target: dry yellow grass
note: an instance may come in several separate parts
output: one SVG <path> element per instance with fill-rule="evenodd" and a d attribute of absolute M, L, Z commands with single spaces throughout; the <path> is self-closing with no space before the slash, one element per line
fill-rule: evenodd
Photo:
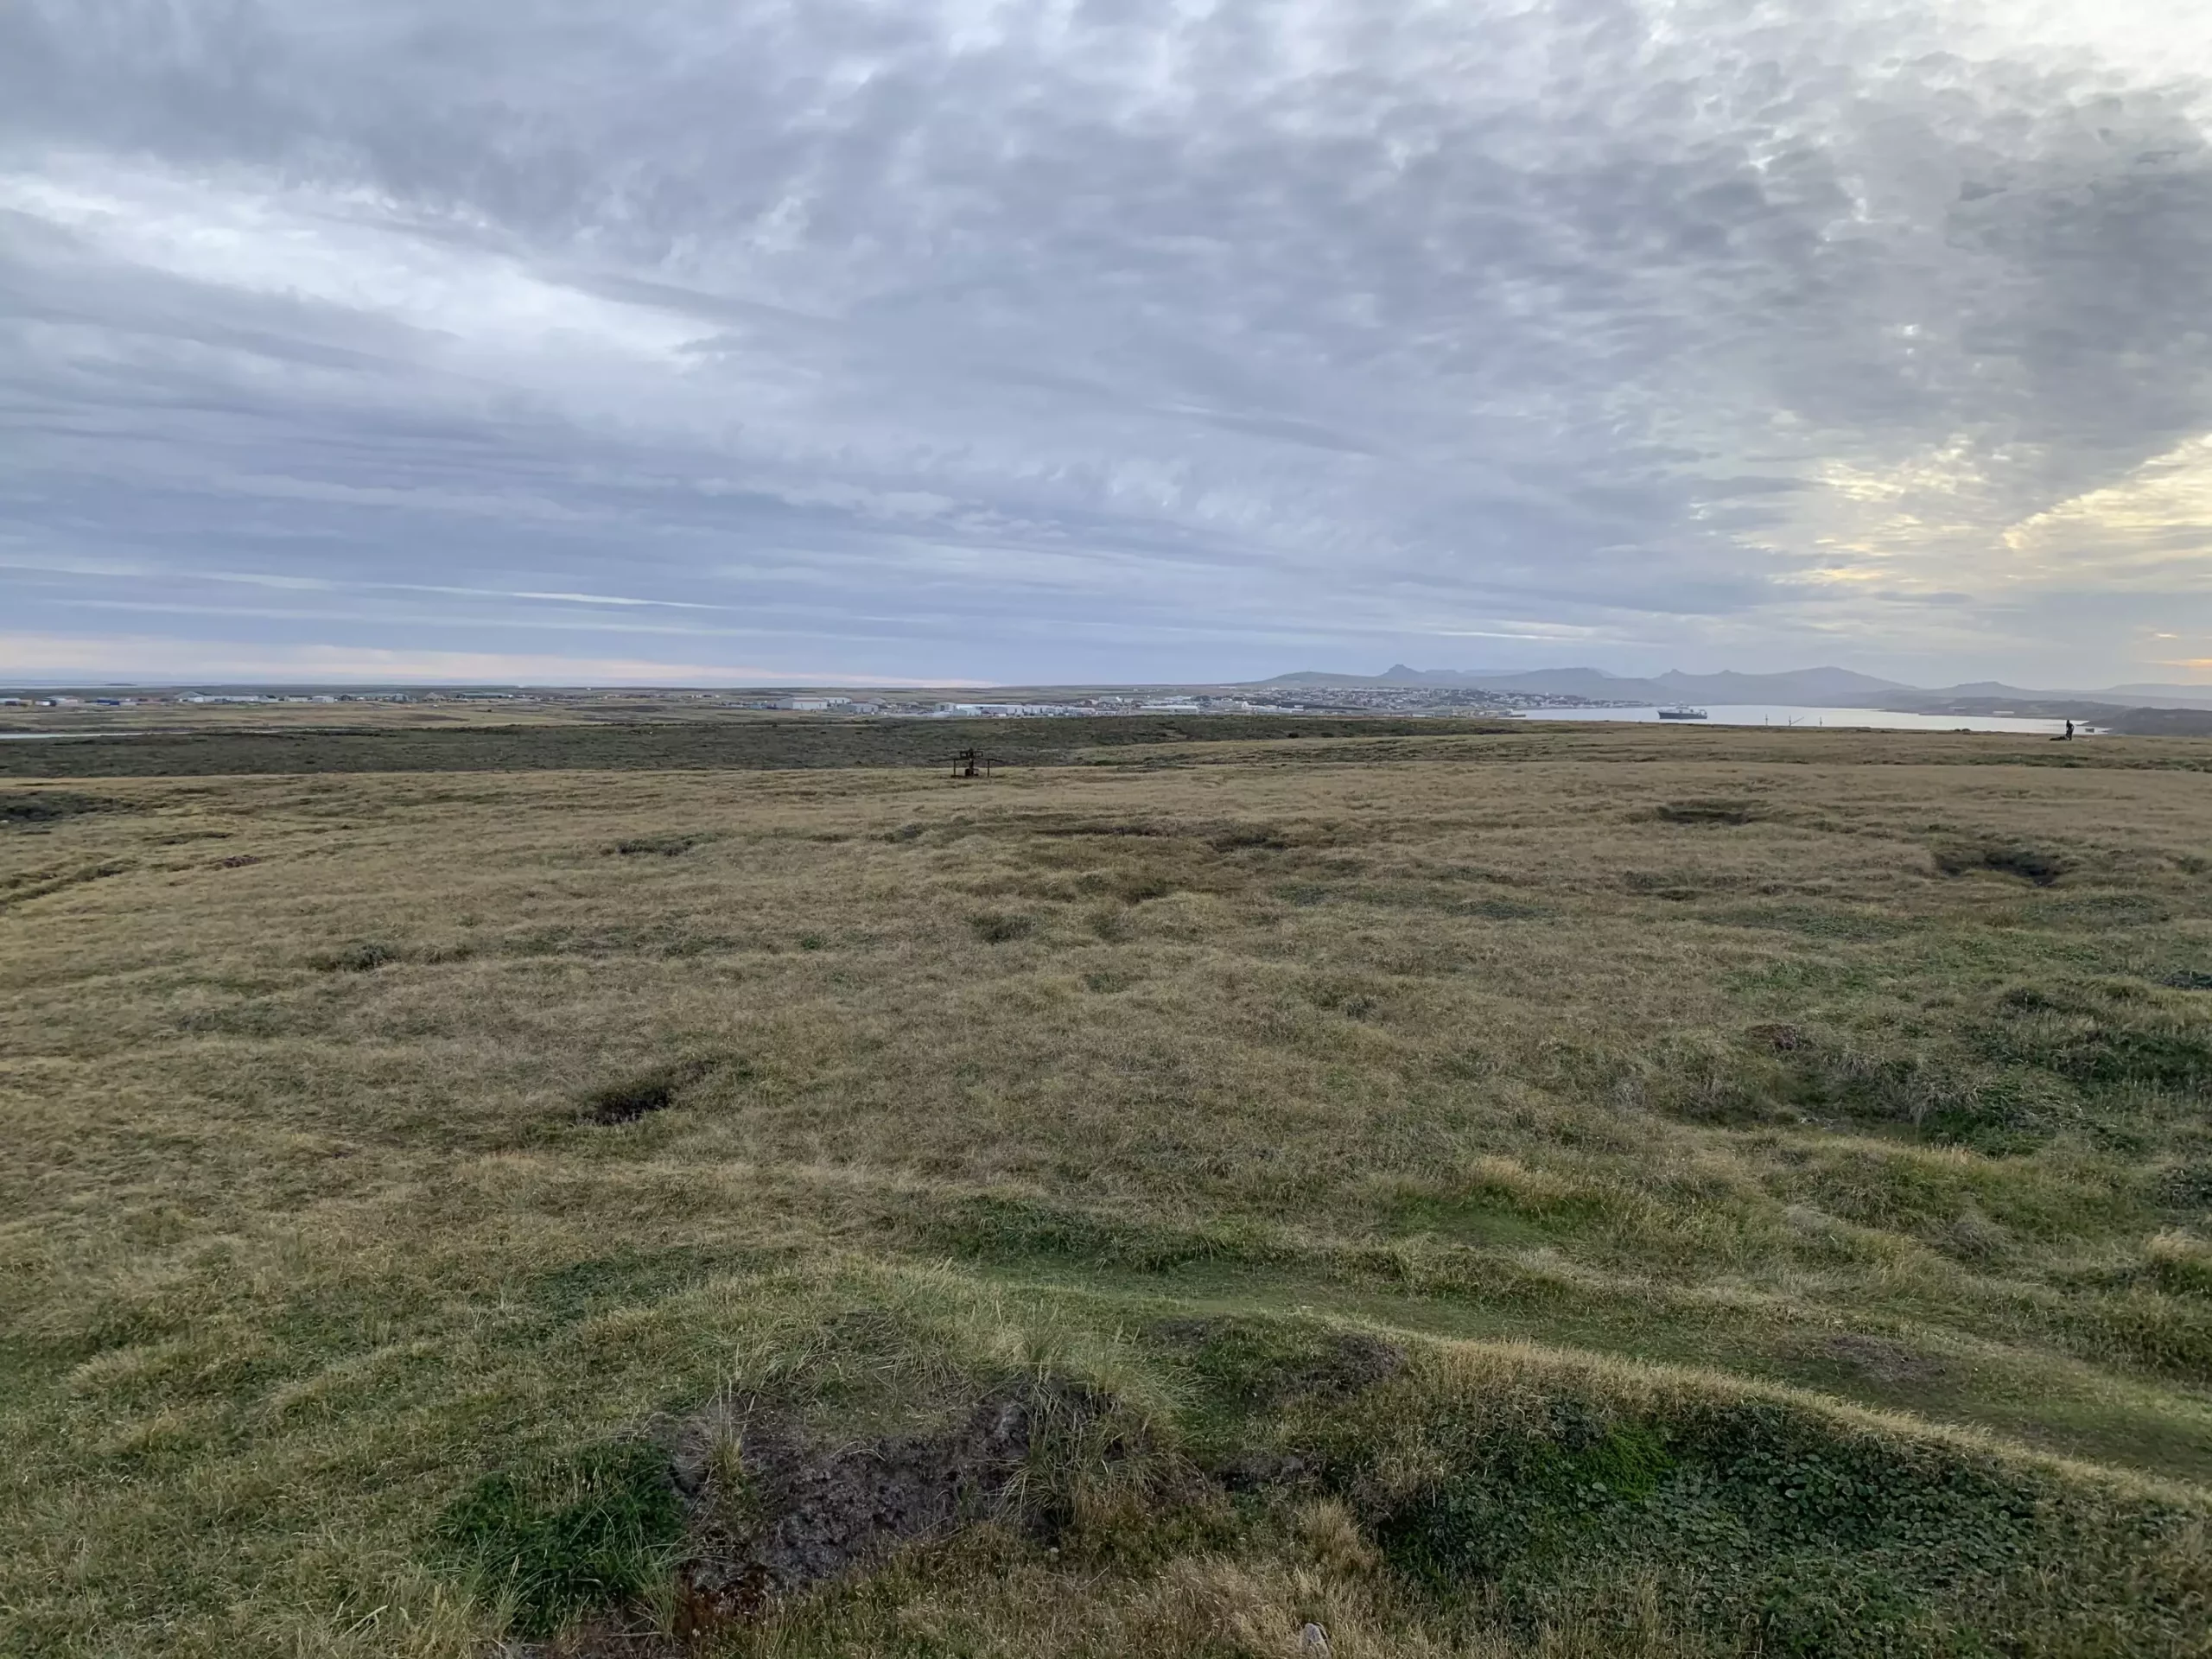
<path fill-rule="evenodd" d="M 1183 1541 L 1067 1573 L 1020 1538 L 987 1530 L 728 1640 L 741 1652 L 1280 1652 L 1316 1617 L 1344 1654 L 1729 1651 L 1732 1624 L 1684 1611 L 1665 1552 L 1550 1601 L 1450 1603 L 1329 1503 L 1398 1502 L 1472 1453 L 1419 1426 L 1517 1338 L 1612 1358 L 1597 1373 L 1544 1358 L 1544 1383 L 1634 1424 L 1696 1414 L 1637 1363 L 1671 1361 L 1719 1402 L 1779 1383 L 1891 1414 L 1823 1430 L 2024 1472 L 2099 1517 L 2115 1503 L 2194 1514 L 2212 1468 L 2212 1300 L 2208 1295 L 2212 996 L 2188 979 L 2212 970 L 2212 781 L 2154 743 L 2101 751 L 2124 766 L 1998 765 L 1976 740 L 1611 733 L 1165 748 L 1131 764 L 1016 772 L 983 787 L 918 771 L 377 774 L 7 784 L 65 809 L 0 831 L 0 1248 L 3 1641 L 26 1653 L 478 1652 L 501 1611 L 440 1561 L 436 1520 L 480 1474 L 671 1420 L 758 1370 L 850 1427 L 944 1408 L 993 1369 L 1090 1378 L 1194 1459 L 1231 1412 L 1156 1333 L 1165 1321 L 1276 1321 L 1287 1340 L 1348 1325 L 1418 1351 L 1397 1430 L 1364 1398 L 1311 1408 L 1310 1435 L 1359 1434 L 1341 1491 L 1289 1494 L 1242 1518 L 1208 1498 Z M 2170 1528 L 2113 1606 L 2202 1607 L 2202 1541 Z M 2081 1626 L 2109 1650 L 2183 1651 L 2186 1612 Z M 873 1308 L 902 1320 L 899 1341 L 855 1349 L 849 1323 Z M 1914 1612 L 1891 1650 L 1968 1650 Z"/>

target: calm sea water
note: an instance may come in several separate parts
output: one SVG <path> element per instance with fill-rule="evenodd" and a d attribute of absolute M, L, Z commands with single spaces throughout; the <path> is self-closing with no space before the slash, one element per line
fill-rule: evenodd
<path fill-rule="evenodd" d="M 1874 709 L 1709 704 L 1705 706 L 1708 717 L 1705 721 L 1665 722 L 1689 726 L 1713 724 L 1930 731 L 1960 731 L 2058 734 L 2064 731 L 2063 721 L 2020 717 L 1926 715 Z M 1530 719 L 1658 721 L 1656 707 L 1605 709 L 1534 709 L 1522 711 Z"/>

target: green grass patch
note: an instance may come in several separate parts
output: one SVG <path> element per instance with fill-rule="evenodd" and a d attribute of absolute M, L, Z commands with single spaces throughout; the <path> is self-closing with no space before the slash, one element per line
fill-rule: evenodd
<path fill-rule="evenodd" d="M 444 1513 L 437 1525 L 434 1556 L 446 1569 L 465 1577 L 477 1594 L 510 1609 L 510 1627 L 523 1637 L 547 1637 L 580 1614 L 639 1599 L 664 1582 L 683 1544 L 683 1516 L 671 1480 L 666 1449 L 645 1440 L 618 1440 L 595 1444 L 526 1468 L 486 1474 Z"/>

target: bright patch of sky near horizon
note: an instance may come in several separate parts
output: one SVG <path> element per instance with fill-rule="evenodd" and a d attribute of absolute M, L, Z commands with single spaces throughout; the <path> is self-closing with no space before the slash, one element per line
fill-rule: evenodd
<path fill-rule="evenodd" d="M 0 32 L 0 677 L 1055 680 L 1235 678 L 1309 666 L 1853 667 L 1928 684 L 1993 676 L 2049 686 L 2212 675 L 2212 17 L 2163 0 L 14 0 Z"/>

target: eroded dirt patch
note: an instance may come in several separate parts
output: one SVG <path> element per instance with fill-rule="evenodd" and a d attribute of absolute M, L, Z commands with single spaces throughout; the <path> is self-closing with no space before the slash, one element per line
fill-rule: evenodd
<path fill-rule="evenodd" d="M 1946 875 L 1957 876 L 1983 871 L 2014 876 L 2037 887 L 2050 887 L 2075 868 L 2075 860 L 2056 849 L 1999 840 L 1954 841 L 1938 845 L 1932 850 L 1936 868 Z"/>
<path fill-rule="evenodd" d="M 585 1103 L 584 1113 L 589 1122 L 607 1126 L 632 1122 L 649 1114 L 667 1109 L 675 1103 L 677 1080 L 664 1071 L 594 1090 Z"/>
<path fill-rule="evenodd" d="M 718 1061 L 709 1058 L 692 1058 L 672 1063 L 593 1089 L 583 1100 L 582 1116 L 586 1122 L 601 1126 L 613 1126 L 634 1122 L 648 1115 L 669 1109 L 683 1098 L 685 1091 L 717 1071 L 743 1076 L 746 1071 L 742 1061 Z"/>
<path fill-rule="evenodd" d="M 1025 1388 L 995 1390 L 945 1429 L 832 1445 L 807 1438 L 781 1415 L 742 1402 L 717 1406 L 685 1427 L 672 1458 L 676 1487 L 691 1517 L 694 1548 L 678 1572 L 678 1631 L 690 1636 L 754 1615 L 786 1596 L 875 1564 L 902 1545 L 945 1536 L 963 1526 L 991 1518 L 1048 1531 L 1054 1522 L 1052 1505 L 1025 1478 L 1032 1451 L 1047 1433 L 1078 1432 L 1103 1414 L 1108 1402 L 1087 1391 Z"/>

